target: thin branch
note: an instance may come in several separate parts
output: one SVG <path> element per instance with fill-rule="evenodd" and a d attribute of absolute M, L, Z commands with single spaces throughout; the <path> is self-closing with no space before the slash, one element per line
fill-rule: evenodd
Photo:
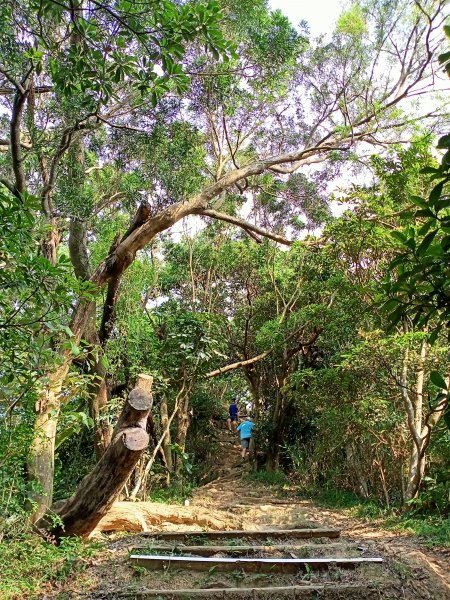
<path fill-rule="evenodd" d="M 48 93 L 53 91 L 53 87 L 51 86 L 36 86 L 33 91 L 35 94 L 39 94 Z M 16 91 L 16 89 L 12 88 L 0 88 L 0 96 L 13 95 Z M 4 74 L 2 70 L 1 69 L 1 64 L 0 66 L 0 71 Z"/>
<path fill-rule="evenodd" d="M 245 360 L 238 361 L 229 365 L 219 368 L 210 372 L 205 375 L 206 378 L 212 378 L 223 374 L 236 369 L 261 361 L 269 355 L 274 352 L 275 348 L 274 347 L 252 358 Z"/>
<path fill-rule="evenodd" d="M 0 183 L 4 185 L 12 194 L 16 195 L 16 191 L 13 184 L 4 178 L 0 177 Z"/>
<path fill-rule="evenodd" d="M 0 146 L 9 148 L 11 144 L 10 140 L 6 139 L 7 138 L 4 138 L 0 139 Z M 30 149 L 32 148 L 32 144 L 27 142 L 21 141 L 20 143 L 21 147 L 26 149 Z"/>
<path fill-rule="evenodd" d="M 15 89 L 10 92 L 13 93 L 19 92 L 21 95 L 25 94 L 25 89 L 21 83 L 12 76 L 9 73 L 6 67 L 6 66 L 1 63 L 0 64 L 0 73 L 13 85 Z"/>
<path fill-rule="evenodd" d="M 202 209 L 194 212 L 196 214 L 209 217 L 227 222 L 242 228 L 248 233 L 252 232 L 282 244 L 290 246 L 293 242 L 281 236 L 271 232 L 237 217 L 222 213 L 212 209 Z"/>

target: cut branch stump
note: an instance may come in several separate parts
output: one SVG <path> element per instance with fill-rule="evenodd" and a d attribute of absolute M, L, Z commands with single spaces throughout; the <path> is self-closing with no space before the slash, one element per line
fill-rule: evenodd
<path fill-rule="evenodd" d="M 116 500 L 145 449 L 149 443 L 149 437 L 146 429 L 147 419 L 153 403 L 151 392 L 153 377 L 141 374 L 137 379 L 136 386 L 129 394 L 115 428 L 111 443 L 92 471 L 84 478 L 72 496 L 55 513 L 62 522 L 51 530 L 56 539 L 65 536 L 76 536 L 87 537 L 94 529 Z"/>

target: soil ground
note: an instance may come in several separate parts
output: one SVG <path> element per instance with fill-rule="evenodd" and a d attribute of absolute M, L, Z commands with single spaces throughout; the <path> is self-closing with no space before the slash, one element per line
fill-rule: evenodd
<path fill-rule="evenodd" d="M 355 586 L 369 582 L 376 595 L 371 597 L 391 599 L 402 598 L 413 600 L 450 600 L 450 551 L 429 551 L 420 547 L 416 538 L 383 530 L 373 525 L 350 518 L 345 510 L 330 510 L 316 507 L 313 501 L 300 500 L 286 492 L 247 480 L 244 476 L 250 469 L 250 464 L 241 460 L 237 438 L 224 434 L 219 437 L 221 467 L 215 480 L 196 491 L 188 507 L 158 504 L 158 519 L 156 523 L 143 524 L 143 528 L 153 531 L 194 531 L 212 529 L 255 531 L 273 528 L 286 529 L 306 527 L 335 527 L 343 530 L 340 538 L 331 540 L 320 538 L 312 540 L 276 540 L 277 544 L 297 544 L 295 557 L 345 556 L 350 557 L 383 557 L 384 564 L 366 564 L 351 570 L 332 568 L 327 571 L 313 571 L 301 572 L 296 575 L 245 573 L 242 569 L 227 573 L 188 571 L 171 568 L 161 572 L 151 571 L 132 565 L 128 559 L 132 550 L 142 553 L 155 553 L 159 545 L 168 543 L 155 540 L 147 534 L 105 534 L 98 531 L 96 535 L 105 545 L 105 549 L 91 559 L 80 561 L 75 573 L 67 580 L 57 585 L 53 584 L 42 594 L 41 599 L 132 598 L 145 597 L 145 590 L 158 590 L 196 588 L 200 589 L 281 586 L 307 586 L 323 583 L 328 586 L 350 584 Z M 255 542 L 242 537 L 223 542 L 230 546 L 263 544 L 272 545 L 273 541 Z M 355 595 L 347 596 L 343 588 L 338 595 L 329 594 L 326 598 L 367 597 Z M 191 545 L 201 545 L 206 542 L 200 538 L 191 539 Z M 152 505 L 146 502 L 146 512 L 152 512 Z M 214 540 L 213 545 L 221 545 L 220 540 Z"/>

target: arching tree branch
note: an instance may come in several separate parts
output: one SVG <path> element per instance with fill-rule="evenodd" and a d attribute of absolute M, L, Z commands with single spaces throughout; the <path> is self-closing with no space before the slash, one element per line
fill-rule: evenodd
<path fill-rule="evenodd" d="M 204 209 L 206 210 L 201 210 L 195 213 L 201 215 L 224 221 L 240 227 L 249 233 L 252 232 L 285 245 L 290 246 L 293 242 L 281 236 L 266 230 L 258 226 L 237 217 L 222 213 L 212 209 Z"/>

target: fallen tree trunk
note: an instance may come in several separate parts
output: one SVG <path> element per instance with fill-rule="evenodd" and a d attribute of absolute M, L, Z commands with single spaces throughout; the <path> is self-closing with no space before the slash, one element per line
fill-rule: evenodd
<path fill-rule="evenodd" d="M 116 502 L 98 523 L 93 533 L 117 531 L 140 532 L 159 530 L 163 527 L 170 530 L 171 525 L 184 526 L 186 530 L 197 530 L 203 527 L 215 530 L 225 529 L 231 525 L 236 526 L 236 519 L 230 522 L 229 515 L 217 511 L 207 511 L 202 507 L 188 507 L 148 502 Z"/>
<path fill-rule="evenodd" d="M 82 481 L 73 495 L 55 512 L 62 523 L 50 529 L 52 534 L 56 539 L 65 536 L 77 536 L 86 537 L 92 532 L 101 519 L 109 510 L 120 493 L 149 442 L 149 438 L 146 428 L 147 420 L 153 401 L 151 393 L 152 377 L 145 375 L 139 375 L 135 388 L 130 392 L 113 433 L 111 443 L 93 470 Z M 44 527 L 48 529 L 47 521 L 37 523 L 38 527 Z"/>

